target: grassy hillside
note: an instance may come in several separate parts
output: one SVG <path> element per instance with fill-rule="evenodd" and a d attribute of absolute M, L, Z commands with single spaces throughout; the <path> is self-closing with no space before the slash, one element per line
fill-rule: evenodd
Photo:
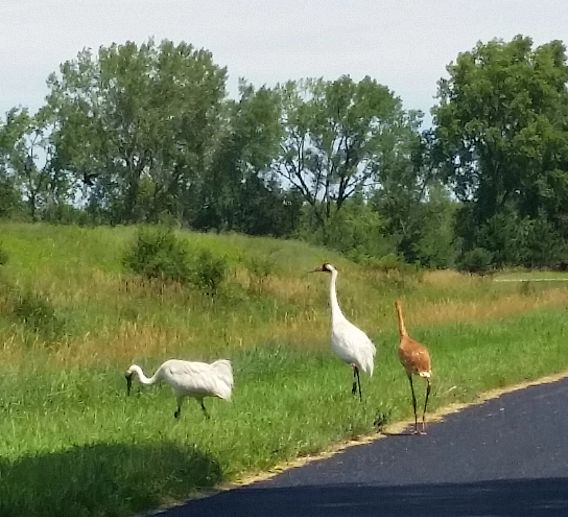
<path fill-rule="evenodd" d="M 144 281 L 124 271 L 121 259 L 137 229 L 130 227 L 88 229 L 73 227 L 0 223 L 0 244 L 10 259 L 0 270 L 0 515 L 126 515 L 185 497 L 192 491 L 263 469 L 296 456 L 321 450 L 335 441 L 372 432 L 376 417 L 392 421 L 409 418 L 412 412 L 407 381 L 396 357 L 397 335 L 393 300 L 399 296 L 404 302 L 409 333 L 429 346 L 434 366 L 432 410 L 453 401 L 470 401 L 481 391 L 568 368 L 568 286 L 566 282 L 516 283 L 474 278 L 451 272 L 387 273 L 358 266 L 326 250 L 295 242 L 231 235 L 221 236 L 178 232 L 194 255 L 204 248 L 226 257 L 231 269 L 227 281 L 214 300 L 194 288 Z M 224 356 L 233 360 L 236 384 L 233 402 L 207 400 L 212 419 L 206 422 L 194 401 L 187 402 L 178 421 L 173 420 L 174 398 L 167 386 L 138 389 L 133 397 L 125 398 L 124 369 L 134 361 L 150 372 L 170 357 L 210 361 Z M 351 398 L 351 371 L 329 351 L 328 276 L 307 273 L 324 261 L 331 261 L 341 270 L 338 282 L 339 300 L 346 314 L 369 334 L 378 346 L 375 377 L 362 377 L 363 404 Z M 262 262 L 266 277 L 254 265 Z"/>

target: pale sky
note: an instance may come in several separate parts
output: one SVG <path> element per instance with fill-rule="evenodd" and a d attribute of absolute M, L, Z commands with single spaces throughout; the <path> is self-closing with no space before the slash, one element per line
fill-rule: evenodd
<path fill-rule="evenodd" d="M 230 94 L 235 95 L 238 77 L 243 77 L 258 86 L 307 77 L 336 78 L 346 73 L 357 80 L 369 74 L 401 97 L 406 108 L 420 109 L 427 113 L 433 105 L 437 79 L 445 75 L 445 68 L 460 52 L 472 49 L 478 41 L 487 41 L 495 37 L 507 40 L 520 33 L 532 37 L 536 45 L 557 39 L 568 43 L 568 2 L 564 0 L 297 0 L 264 1 L 254 0 L 201 1 L 183 0 L 0 0 L 0 117 L 13 106 L 22 105 L 35 110 L 42 105 L 47 91 L 45 80 L 64 60 L 73 59 L 83 47 L 93 48 L 132 40 L 140 43 L 153 36 L 156 41 L 166 38 L 175 42 L 184 41 L 211 51 L 216 64 L 228 67 Z"/>

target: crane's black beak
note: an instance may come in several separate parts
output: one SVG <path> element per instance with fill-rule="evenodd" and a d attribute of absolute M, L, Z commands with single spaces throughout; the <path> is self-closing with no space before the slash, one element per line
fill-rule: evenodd
<path fill-rule="evenodd" d="M 127 387 L 127 396 L 131 395 L 130 394 L 132 383 L 132 374 L 127 374 L 125 376 Z"/>

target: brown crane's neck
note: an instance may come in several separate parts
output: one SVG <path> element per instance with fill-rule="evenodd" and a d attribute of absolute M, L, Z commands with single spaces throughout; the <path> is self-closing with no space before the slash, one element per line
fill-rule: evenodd
<path fill-rule="evenodd" d="M 401 306 L 397 303 L 396 307 L 398 318 L 398 324 L 400 337 L 407 337 L 408 335 L 407 331 L 406 330 L 403 318 Z"/>

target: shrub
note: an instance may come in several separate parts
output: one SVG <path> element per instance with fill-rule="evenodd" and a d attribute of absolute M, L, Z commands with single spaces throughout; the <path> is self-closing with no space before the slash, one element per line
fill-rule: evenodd
<path fill-rule="evenodd" d="M 311 209 L 306 209 L 302 217 L 301 225 L 297 233 L 300 238 L 314 244 L 325 246 L 343 253 L 351 259 L 361 263 L 370 257 L 378 257 L 396 251 L 394 240 L 385 234 L 384 222 L 380 216 L 369 204 L 365 202 L 362 196 L 357 196 L 344 204 L 341 211 L 336 212 L 332 219 L 322 226 L 319 220 L 314 217 Z"/>
<path fill-rule="evenodd" d="M 64 335 L 64 321 L 58 316 L 54 307 L 49 300 L 45 296 L 26 290 L 15 294 L 15 298 L 13 302 L 13 311 L 16 316 L 25 323 L 26 326 L 46 339 L 55 339 Z"/>
<path fill-rule="evenodd" d="M 568 243 L 564 242 L 560 233 L 551 222 L 546 220 L 543 215 L 533 219 L 527 219 L 526 222 L 527 231 L 525 244 L 524 265 L 531 268 L 545 268 L 560 269 L 564 258 L 568 256 Z"/>
<path fill-rule="evenodd" d="M 462 258 L 459 262 L 458 267 L 461 271 L 483 275 L 489 272 L 492 266 L 493 256 L 491 252 L 484 248 L 478 247 L 463 254 Z"/>
<path fill-rule="evenodd" d="M 152 229 L 147 228 L 139 230 L 135 241 L 123 258 L 124 265 L 130 270 L 147 278 L 154 279 L 170 280 L 185 283 L 189 281 L 191 276 L 188 260 L 187 251 L 180 239 L 176 238 L 172 229 L 156 228 Z"/>
<path fill-rule="evenodd" d="M 250 283 L 251 288 L 258 293 L 260 293 L 267 278 L 273 272 L 273 263 L 268 257 L 251 257 L 247 262 L 246 266 L 249 273 Z"/>
<path fill-rule="evenodd" d="M 380 271 L 387 273 L 394 270 L 397 271 L 404 270 L 407 265 L 399 256 L 393 253 L 390 253 L 379 258 L 372 260 L 373 261 L 368 263 Z"/>
<path fill-rule="evenodd" d="M 386 282 L 401 289 L 405 289 L 410 287 L 421 281 L 424 273 L 419 264 L 410 264 L 406 262 L 400 257 L 393 253 L 390 253 L 379 258 L 370 258 L 362 263 L 376 271 L 380 272 L 382 281 Z"/>
<path fill-rule="evenodd" d="M 228 265 L 226 258 L 213 255 L 209 250 L 203 250 L 198 256 L 192 268 L 192 282 L 207 294 L 215 296 L 221 284 L 225 279 L 227 273 Z"/>
<path fill-rule="evenodd" d="M 535 292 L 534 283 L 528 280 L 524 280 L 520 282 L 519 293 L 524 296 L 530 296 L 534 295 Z"/>

